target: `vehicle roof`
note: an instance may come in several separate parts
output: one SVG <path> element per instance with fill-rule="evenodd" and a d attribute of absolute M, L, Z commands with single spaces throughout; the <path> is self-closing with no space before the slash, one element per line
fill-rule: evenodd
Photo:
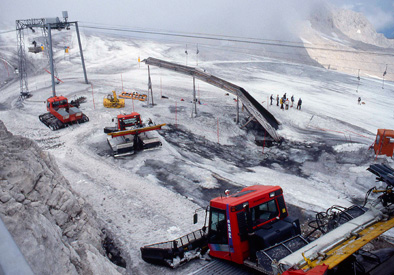
<path fill-rule="evenodd" d="M 139 116 L 141 115 L 137 112 L 133 112 L 130 114 L 121 114 L 116 117 L 120 118 L 131 117 Z"/>
<path fill-rule="evenodd" d="M 378 129 L 377 135 L 382 135 L 382 136 L 384 135 L 386 137 L 394 137 L 394 130 L 386 129 Z"/>
<path fill-rule="evenodd" d="M 56 97 L 51 97 L 47 99 L 47 101 L 52 102 L 63 100 L 67 100 L 67 98 L 63 96 L 54 96 Z"/>
<path fill-rule="evenodd" d="M 281 186 L 270 186 L 258 185 L 254 185 L 242 189 L 240 192 L 233 194 L 229 196 L 218 197 L 211 200 L 211 206 L 218 207 L 227 205 L 231 206 L 235 206 L 240 204 L 244 202 L 248 202 L 254 204 L 254 202 L 262 197 L 269 195 L 269 193 L 279 190 L 281 190 Z"/>

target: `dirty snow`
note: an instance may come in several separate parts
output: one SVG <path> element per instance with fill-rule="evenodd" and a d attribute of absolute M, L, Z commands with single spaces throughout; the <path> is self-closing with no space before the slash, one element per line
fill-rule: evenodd
<path fill-rule="evenodd" d="M 282 123 L 278 132 L 284 139 L 283 144 L 264 148 L 255 144 L 255 138 L 264 139 L 264 133 L 243 129 L 235 124 L 236 106 L 233 95 L 202 82 L 196 81 L 197 96 L 202 104 L 197 106 L 199 115 L 192 118 L 192 78 L 150 66 L 155 104 L 151 109 L 144 102 L 127 100 L 125 109 L 105 109 L 102 104 L 103 98 L 113 90 L 143 93 L 147 92 L 147 66 L 137 63 L 139 55 L 142 59 L 152 56 L 185 65 L 184 45 L 101 34 L 83 33 L 82 39 L 89 84 L 84 83 L 76 39 L 71 33 L 60 32 L 53 35 L 58 44 L 55 53 L 57 71 L 64 82 L 56 86 L 56 93 L 72 99 L 84 95 L 88 101 L 80 106 L 82 111 L 90 118 L 89 122 L 52 132 L 38 120 L 38 116 L 46 111 L 44 101 L 52 95 L 49 74 L 44 71 L 46 64 L 44 59 L 35 66 L 34 75 L 29 74 L 30 90 L 34 97 L 24 101 L 23 108 L 18 108 L 16 102 L 20 91 L 18 77 L 12 79 L 0 89 L 0 117 L 10 132 L 35 140 L 39 146 L 54 156 L 59 167 L 75 191 L 85 198 L 119 241 L 130 273 L 143 274 L 157 273 L 174 274 L 190 273 L 202 264 L 198 260 L 176 270 L 146 264 L 140 257 L 139 248 L 144 245 L 173 239 L 201 227 L 204 219 L 202 214 L 197 225 L 193 225 L 192 217 L 196 209 L 207 205 L 210 199 L 220 195 L 226 188 L 235 191 L 254 184 L 281 185 L 290 209 L 295 206 L 312 211 L 322 211 L 334 204 L 346 206 L 362 201 L 366 191 L 375 185 L 374 176 L 365 169 L 374 162 L 374 153 L 367 148 L 373 143 L 377 128 L 393 128 L 393 82 L 386 82 L 383 90 L 380 81 L 366 77 L 356 93 L 357 80 L 354 76 L 325 69 L 268 58 L 253 51 L 240 54 L 222 47 L 199 44 L 199 66 L 212 74 L 225 79 L 246 89 Z M 102 128 L 113 125 L 111 119 L 118 114 L 138 111 L 144 120 L 150 118 L 156 123 L 168 123 L 158 134 L 163 144 L 159 150 L 146 151 L 124 159 L 112 159 Z M 303 102 L 301 112 L 294 107 L 284 111 L 275 105 L 266 104 L 270 94 L 282 94 L 295 95 L 295 105 L 301 96 Z M 394 166 L 392 159 L 380 156 L 377 161 Z M 195 66 L 195 55 L 189 54 L 189 65 Z M 70 54 L 66 57 L 62 49 L 70 45 Z M 241 112 L 242 123 L 247 120 L 247 112 Z M 357 99 L 360 95 L 365 104 L 357 105 Z M 28 58 L 35 59 L 40 57 L 28 53 Z M 15 43 L 10 36 L 4 43 Z"/>

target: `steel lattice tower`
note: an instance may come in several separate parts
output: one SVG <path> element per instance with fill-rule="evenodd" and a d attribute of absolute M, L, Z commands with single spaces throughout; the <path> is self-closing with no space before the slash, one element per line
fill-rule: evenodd
<path fill-rule="evenodd" d="M 53 96 L 56 96 L 55 87 L 55 74 L 58 75 L 54 67 L 53 57 L 52 42 L 51 29 L 55 29 L 60 30 L 65 29 L 70 30 L 70 25 L 74 24 L 76 29 L 82 65 L 86 84 L 88 84 L 88 82 L 82 49 L 77 21 L 73 22 L 68 22 L 68 13 L 64 11 L 63 14 L 64 21 L 60 21 L 58 17 L 54 18 L 29 19 L 23 20 L 16 20 L 17 42 L 19 74 L 20 76 L 20 99 L 22 99 L 31 96 L 28 88 L 27 73 L 27 66 L 25 50 L 24 35 L 24 29 L 30 29 L 35 32 L 34 28 L 41 28 L 45 41 L 45 49 L 46 53 L 49 58 L 49 63 L 51 71 L 52 87 Z"/>

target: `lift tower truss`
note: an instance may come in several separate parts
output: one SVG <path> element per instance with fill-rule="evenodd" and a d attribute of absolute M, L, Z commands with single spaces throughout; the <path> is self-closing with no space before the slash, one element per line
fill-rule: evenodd
<path fill-rule="evenodd" d="M 41 28 L 45 41 L 45 49 L 49 58 L 50 71 L 51 75 L 53 96 L 56 96 L 55 85 L 55 71 L 53 59 L 52 39 L 51 30 L 54 29 L 61 30 L 65 29 L 69 30 L 71 25 L 75 25 L 77 34 L 78 42 L 85 81 L 86 85 L 88 82 L 85 65 L 77 21 L 69 22 L 68 19 L 68 15 L 67 11 L 63 11 L 63 22 L 58 18 L 60 17 L 52 18 L 29 19 L 23 20 L 16 20 L 17 41 L 18 63 L 18 68 L 20 79 L 20 98 L 22 99 L 31 96 L 30 92 L 28 88 L 26 55 L 25 51 L 24 36 L 24 30 L 29 29 L 35 32 L 35 28 Z"/>

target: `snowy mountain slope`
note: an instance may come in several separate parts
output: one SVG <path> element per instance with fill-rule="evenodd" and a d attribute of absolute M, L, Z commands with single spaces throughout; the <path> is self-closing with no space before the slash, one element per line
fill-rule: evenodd
<path fill-rule="evenodd" d="M 35 140 L 40 147 L 52 154 L 60 169 L 71 185 L 93 208 L 120 244 L 129 273 L 144 274 L 154 273 L 183 274 L 191 272 L 205 263 L 198 261 L 175 271 L 150 265 L 140 259 L 139 246 L 172 239 L 196 229 L 203 224 L 192 225 L 192 216 L 196 208 L 203 206 L 226 189 L 234 191 L 240 187 L 256 184 L 279 185 L 283 188 L 290 210 L 302 208 L 302 212 L 321 211 L 334 204 L 348 206 L 355 202 L 362 202 L 365 192 L 375 185 L 374 176 L 365 170 L 374 160 L 373 152 L 367 149 L 373 142 L 377 128 L 393 128 L 392 96 L 394 83 L 387 81 L 383 90 L 380 81 L 365 77 L 356 93 L 357 82 L 354 76 L 320 68 L 265 57 L 258 53 L 229 51 L 227 45 L 221 47 L 205 45 L 200 47 L 199 66 L 209 72 L 243 87 L 269 110 L 282 123 L 279 134 L 285 138 L 283 144 L 264 149 L 255 144 L 255 137 L 264 138 L 264 133 L 239 128 L 234 122 L 236 105 L 233 96 L 227 96 L 224 91 L 197 81 L 197 94 L 202 104 L 198 106 L 198 116 L 191 119 L 192 79 L 175 73 L 151 67 L 154 96 L 156 105 L 152 108 L 144 107 L 145 103 L 127 100 L 123 110 L 107 109 L 102 106 L 103 97 L 113 90 L 147 92 L 147 66 L 137 63 L 138 55 L 141 59 L 151 56 L 185 64 L 184 47 L 178 44 L 85 33 L 82 39 L 90 84 L 84 84 L 76 42 L 68 33 L 58 33 L 55 37 L 58 46 L 55 50 L 56 64 L 62 84 L 56 86 L 57 93 L 70 98 L 85 96 L 88 101 L 80 107 L 91 120 L 87 123 L 52 132 L 38 120 L 38 115 L 46 112 L 44 101 L 52 94 L 49 75 L 39 67 L 29 81 L 33 97 L 25 101 L 23 108 L 17 108 L 15 103 L 19 93 L 19 83 L 16 79 L 0 90 L 0 118 L 11 132 Z M 103 128 L 112 125 L 111 119 L 121 112 L 130 112 L 134 110 L 141 113 L 143 120 L 150 118 L 156 123 L 169 123 L 167 127 L 158 133 L 164 146 L 159 150 L 149 151 L 124 159 L 113 159 L 110 155 Z M 292 108 L 285 111 L 267 104 L 268 96 L 286 93 L 303 99 L 302 112 Z M 70 57 L 64 56 L 63 45 L 71 45 Z M 379 162 L 393 164 L 392 159 L 378 158 Z M 188 62 L 195 63 L 195 56 L 190 54 Z M 247 119 L 247 113 L 241 113 L 242 122 Z M 357 105 L 359 95 L 365 104 Z M 160 98 L 161 93 L 169 99 Z"/>
<path fill-rule="evenodd" d="M 390 66 L 386 69 L 386 64 L 393 64 L 394 58 L 393 52 L 394 46 L 394 41 L 386 38 L 382 34 L 378 34 L 369 21 L 362 14 L 348 10 L 337 8 L 328 4 L 323 5 L 316 5 L 311 11 L 310 17 L 304 23 L 304 25 L 299 35 L 305 46 L 310 57 L 318 62 L 326 68 L 340 71 L 348 73 L 352 75 L 371 76 L 382 79 L 384 71 L 387 71 L 386 79 L 394 80 L 394 75 Z"/>

